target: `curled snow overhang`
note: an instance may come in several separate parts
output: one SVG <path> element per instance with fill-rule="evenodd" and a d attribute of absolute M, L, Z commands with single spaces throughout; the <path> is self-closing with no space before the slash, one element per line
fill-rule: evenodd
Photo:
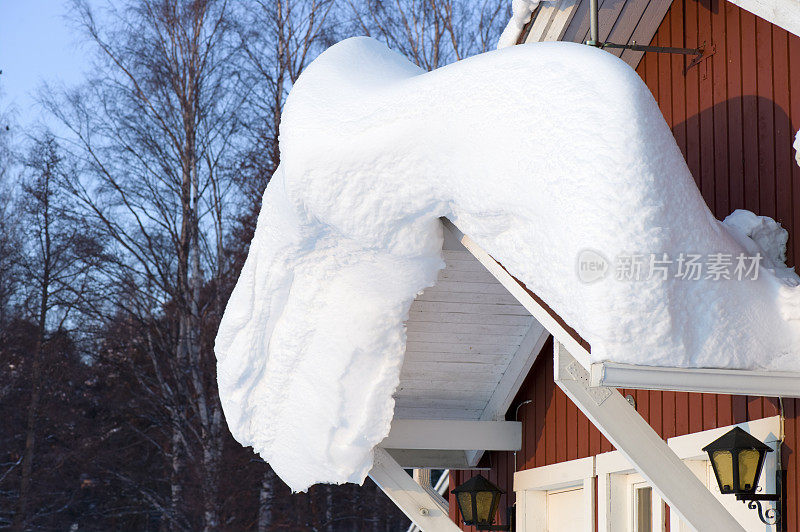
<path fill-rule="evenodd" d="M 300 76 L 287 101 L 281 125 L 281 166 L 268 186 L 251 249 L 220 326 L 216 347 L 220 394 L 229 426 L 236 440 L 253 447 L 295 491 L 319 482 L 361 482 L 371 469 L 374 449 L 389 433 L 393 418 L 403 411 L 401 371 L 434 384 L 437 368 L 404 366 L 412 350 L 423 352 L 433 343 L 454 345 L 454 338 L 437 343 L 435 326 L 413 314 L 426 293 L 462 293 L 449 284 L 441 216 L 453 222 L 471 241 L 590 345 L 584 365 L 608 362 L 681 368 L 699 367 L 784 370 L 800 370 L 797 277 L 780 263 L 786 233 L 770 220 L 741 212 L 724 225 L 711 216 L 647 87 L 628 66 L 606 52 L 565 42 L 510 47 L 425 73 L 374 40 L 348 39 L 325 52 Z M 613 276 L 615 259 L 638 256 L 726 255 L 751 257 L 757 252 L 765 257 L 756 280 L 660 277 L 632 280 Z M 514 355 L 526 341 L 533 351 L 547 317 L 516 313 L 524 323 L 503 323 L 514 341 L 497 343 Z M 579 271 L 583 259 L 600 266 L 601 277 L 589 279 Z M 433 312 L 457 314 L 464 301 L 455 300 Z M 489 332 L 461 333 L 467 348 Z M 454 352 L 470 364 L 469 350 Z"/>

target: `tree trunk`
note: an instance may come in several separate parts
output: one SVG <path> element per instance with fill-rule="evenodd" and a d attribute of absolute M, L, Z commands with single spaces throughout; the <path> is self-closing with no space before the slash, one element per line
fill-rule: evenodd
<path fill-rule="evenodd" d="M 267 532 L 271 529 L 273 522 L 273 509 L 275 494 L 275 474 L 271 467 L 267 466 L 263 476 L 259 493 L 259 501 L 257 527 L 257 532 Z"/>
<path fill-rule="evenodd" d="M 222 453 L 222 439 L 221 435 L 222 419 L 221 409 L 217 403 L 212 408 L 212 412 L 208 437 L 204 443 L 203 462 L 203 485 L 204 507 L 204 530 L 209 531 L 218 529 L 220 525 L 219 518 L 219 469 Z"/>
<path fill-rule="evenodd" d="M 21 531 L 26 528 L 28 507 L 29 502 L 35 443 L 36 423 L 41 395 L 41 362 L 43 338 L 43 330 L 40 330 L 35 349 L 31 375 L 32 385 L 31 399 L 29 404 L 26 427 L 26 434 L 21 471 L 20 490 L 17 511 L 14 516 L 12 530 Z"/>
<path fill-rule="evenodd" d="M 323 529 L 326 531 L 332 531 L 334 523 L 333 488 L 330 484 L 324 485 L 325 498 L 324 496 L 325 514 L 324 512 L 325 520 L 325 525 Z"/>
<path fill-rule="evenodd" d="M 12 531 L 22 531 L 26 526 L 28 518 L 28 509 L 30 497 L 36 434 L 36 421 L 38 414 L 41 397 L 42 379 L 42 353 L 44 345 L 50 292 L 51 274 L 51 246 L 49 201 L 50 197 L 49 178 L 49 172 L 45 177 L 43 204 L 42 237 L 43 235 L 42 275 L 40 287 L 39 311 L 36 344 L 34 351 L 31 372 L 31 398 L 28 409 L 26 427 L 26 437 L 21 470 L 20 489 L 17 511 L 12 522 Z"/>

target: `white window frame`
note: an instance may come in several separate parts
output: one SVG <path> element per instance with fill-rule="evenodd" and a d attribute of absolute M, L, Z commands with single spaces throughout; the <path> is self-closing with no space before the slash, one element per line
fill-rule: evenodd
<path fill-rule="evenodd" d="M 547 493 L 572 488 L 582 488 L 584 496 L 584 507 L 588 517 L 588 526 L 584 532 L 595 532 L 595 457 L 589 457 L 521 471 L 514 474 L 514 490 L 516 494 L 516 516 L 517 532 L 547 532 Z"/>
<path fill-rule="evenodd" d="M 639 474 L 638 479 L 630 478 L 629 483 L 630 493 L 628 497 L 630 501 L 629 522 L 629 529 L 636 532 L 636 526 L 638 522 L 638 510 L 639 506 L 636 497 L 638 491 L 645 489 L 650 490 L 651 501 L 650 508 L 651 520 L 654 528 L 658 527 L 661 523 L 661 529 L 657 532 L 663 532 L 664 514 L 664 504 L 656 492 L 652 488 Z M 656 532 L 651 529 L 645 532 Z"/>
<path fill-rule="evenodd" d="M 547 532 L 546 492 L 570 488 L 584 487 L 585 507 L 590 518 L 586 532 L 618 532 L 632 529 L 632 513 L 627 510 L 631 507 L 630 501 L 621 514 L 619 509 L 611 510 L 611 493 L 621 488 L 629 497 L 634 493 L 629 487 L 645 482 L 624 456 L 616 450 L 594 456 L 516 472 L 514 476 L 514 490 L 516 494 L 516 505 L 517 531 L 522 532 Z M 782 429 L 780 415 L 744 423 L 717 428 L 671 438 L 667 440 L 668 445 L 689 468 L 711 491 L 746 529 L 762 532 L 769 529 L 759 521 L 756 513 L 730 495 L 721 495 L 707 457 L 701 448 L 735 427 L 740 427 L 777 451 L 782 438 Z M 777 452 L 767 454 L 760 483 L 765 493 L 774 493 L 777 464 Z M 653 490 L 653 525 L 665 522 L 665 507 L 657 492 Z M 677 516 L 673 513 L 671 517 L 672 531 L 679 531 Z M 597 512 L 598 527 L 595 531 L 595 507 Z"/>

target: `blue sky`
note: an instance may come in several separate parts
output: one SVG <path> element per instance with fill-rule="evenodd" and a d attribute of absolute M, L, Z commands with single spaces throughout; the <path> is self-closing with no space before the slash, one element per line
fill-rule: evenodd
<path fill-rule="evenodd" d="M 66 19 L 70 3 L 65 0 L 0 0 L 0 68 L 3 72 L 0 78 L 0 110 L 11 108 L 15 111 L 16 120 L 22 125 L 29 124 L 41 117 L 35 106 L 35 94 L 42 82 L 73 84 L 78 83 L 89 64 L 86 47 L 81 45 L 80 36 Z"/>

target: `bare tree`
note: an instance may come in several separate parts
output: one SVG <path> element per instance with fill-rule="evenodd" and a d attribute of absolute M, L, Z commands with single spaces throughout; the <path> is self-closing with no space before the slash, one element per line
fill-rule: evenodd
<path fill-rule="evenodd" d="M 247 59 L 247 65 L 242 74 L 247 77 L 249 115 L 254 118 L 248 125 L 252 150 L 243 159 L 246 165 L 240 176 L 240 183 L 245 193 L 257 205 L 269 178 L 277 167 L 279 160 L 278 136 L 284 101 L 294 83 L 308 64 L 322 51 L 337 41 L 340 36 L 341 12 L 335 0 L 256 0 L 241 5 L 237 26 L 240 47 Z"/>
<path fill-rule="evenodd" d="M 24 305 L 27 315 L 36 323 L 36 335 L 30 371 L 30 398 L 27 408 L 24 448 L 22 455 L 18 504 L 12 528 L 20 531 L 28 524 L 37 429 L 37 420 L 40 413 L 40 404 L 46 385 L 42 377 L 42 354 L 50 333 L 64 330 L 71 313 L 86 296 L 90 279 L 88 273 L 95 265 L 94 258 L 100 255 L 99 242 L 88 228 L 70 211 L 67 200 L 57 184 L 64 178 L 65 166 L 54 137 L 46 136 L 34 142 L 24 163 L 25 171 L 19 203 L 23 216 L 26 245 L 21 254 L 19 264 L 22 276 L 26 279 Z"/>
<path fill-rule="evenodd" d="M 13 297 L 18 287 L 18 255 L 20 247 L 20 232 L 17 217 L 13 216 L 14 200 L 12 192 L 12 169 L 16 163 L 11 146 L 11 130 L 9 113 L 4 109 L 0 109 L 0 336 L 10 316 L 10 308 Z M 0 97 L 4 94 L 0 85 Z"/>
<path fill-rule="evenodd" d="M 226 228 L 233 214 L 226 210 L 232 189 L 229 177 L 230 155 L 238 151 L 238 135 L 244 91 L 240 89 L 238 49 L 232 46 L 228 4 L 223 0 L 145 0 L 107 4 L 102 17 L 97 19 L 88 2 L 75 1 L 77 20 L 98 52 L 96 74 L 82 90 L 44 97 L 45 106 L 68 130 L 72 158 L 80 164 L 82 176 L 66 183 L 69 191 L 87 217 L 91 218 L 113 243 L 113 258 L 103 272 L 117 289 L 114 311 L 127 313 L 143 327 L 154 381 L 141 381 L 155 401 L 160 401 L 169 412 L 170 493 L 167 501 L 148 492 L 149 498 L 173 527 L 196 528 L 187 510 L 186 486 L 199 485 L 204 530 L 219 528 L 218 480 L 224 427 L 218 395 L 212 346 L 213 336 L 202 331 L 214 330 L 225 299 L 222 281 L 233 274 L 223 245 Z"/>
<path fill-rule="evenodd" d="M 231 489 L 220 495 L 225 430 L 217 391 L 213 342 L 220 316 L 246 249 L 264 187 L 279 161 L 278 136 L 285 97 L 307 64 L 328 46 L 350 33 L 374 35 L 429 69 L 492 47 L 503 21 L 500 0 L 474 4 L 463 1 L 396 0 L 389 2 L 346 0 L 265 0 L 230 4 L 224 0 L 146 0 L 108 1 L 100 17 L 83 0 L 76 0 L 74 14 L 97 53 L 95 68 L 83 88 L 47 93 L 42 102 L 67 132 L 59 141 L 58 161 L 59 191 L 69 195 L 69 213 L 100 231 L 106 243 L 102 262 L 95 263 L 90 282 L 104 285 L 103 297 L 79 297 L 82 327 L 90 324 L 104 331 L 94 353 L 97 368 L 114 372 L 116 381 L 135 383 L 136 415 L 126 411 L 123 422 L 103 423 L 99 443 L 137 437 L 135 453 L 158 456 L 165 474 L 149 475 L 115 466 L 112 453 L 101 460 L 108 480 L 149 508 L 143 517 L 140 508 L 124 510 L 124 503 L 108 506 L 116 511 L 140 512 L 137 518 L 175 529 L 223 529 L 235 513 Z M 294 499 L 269 468 L 255 469 L 263 478 L 251 485 L 251 524 L 262 530 L 298 525 L 333 528 L 361 522 L 379 502 L 374 486 L 360 490 L 352 486 L 322 488 Z M 49 330 L 70 317 L 55 309 L 42 320 Z M 349 508 L 342 512 L 333 502 L 346 494 Z M 138 456 L 128 447 L 126 457 Z"/>
<path fill-rule="evenodd" d="M 498 38 L 510 15 L 510 2 L 503 0 L 347 0 L 358 31 L 385 41 L 390 47 L 402 53 L 419 66 L 428 71 L 472 55 L 494 49 Z"/>

